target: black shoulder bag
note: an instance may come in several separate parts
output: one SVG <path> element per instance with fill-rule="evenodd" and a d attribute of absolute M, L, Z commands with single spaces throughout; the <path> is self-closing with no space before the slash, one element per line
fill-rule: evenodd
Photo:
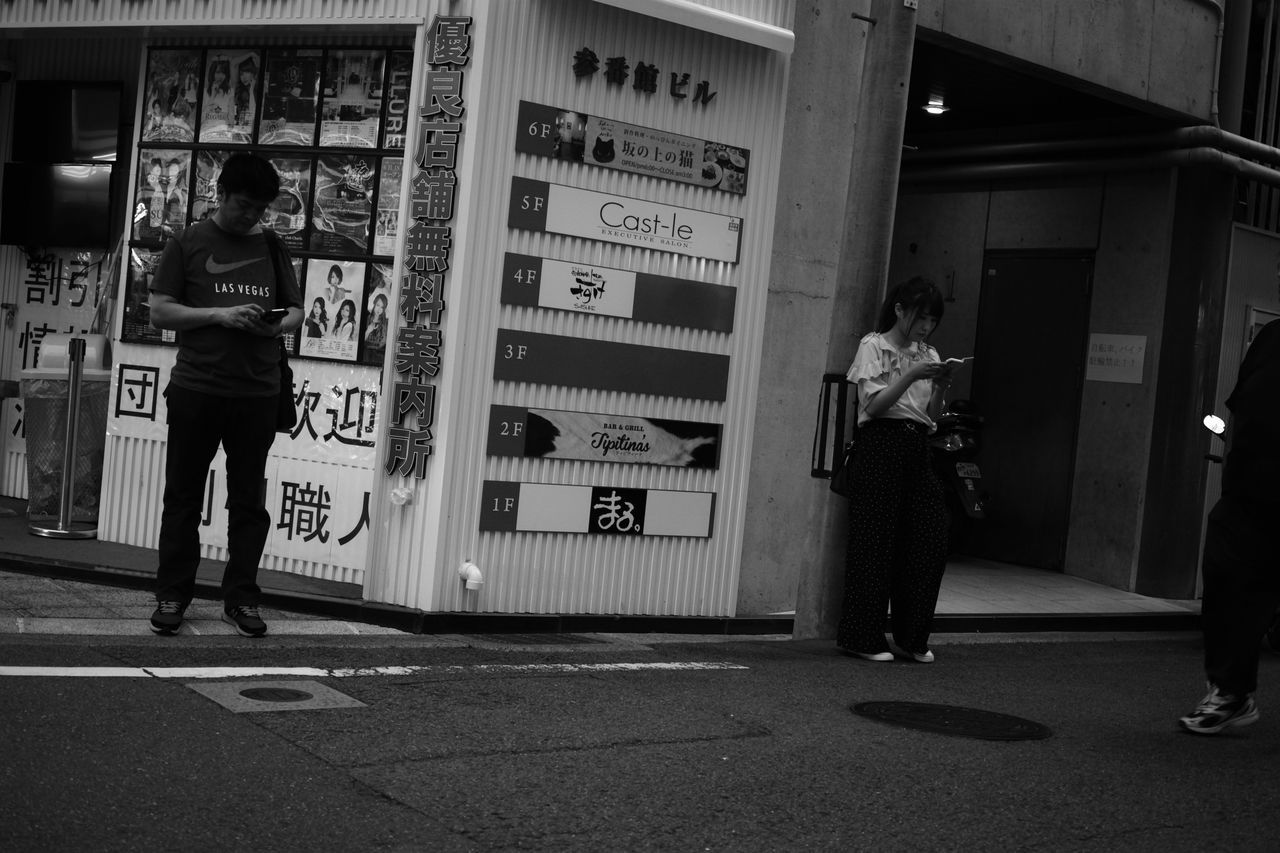
<path fill-rule="evenodd" d="M 852 479 L 852 471 L 858 431 L 857 419 L 858 405 L 855 391 L 853 406 L 853 425 L 850 439 L 846 442 L 841 450 L 838 458 L 834 460 L 834 465 L 829 485 L 832 492 L 847 498 L 851 496 L 853 490 Z"/>
<path fill-rule="evenodd" d="M 279 340 L 280 355 L 279 359 L 280 383 L 277 411 L 276 428 L 277 432 L 291 432 L 298 420 L 293 387 L 293 373 L 290 365 L 284 335 Z M 279 297 L 282 295 L 283 283 L 293 272 L 288 268 L 284 249 L 275 233 L 265 229 L 264 235 L 277 281 L 277 304 L 280 308 Z"/>

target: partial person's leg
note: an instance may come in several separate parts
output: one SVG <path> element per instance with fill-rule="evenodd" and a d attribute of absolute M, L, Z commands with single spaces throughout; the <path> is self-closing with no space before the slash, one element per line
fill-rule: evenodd
<path fill-rule="evenodd" d="M 931 468 L 927 446 L 922 446 L 914 456 L 904 510 L 905 534 L 901 542 L 900 562 L 896 567 L 891 592 L 891 625 L 894 641 L 902 650 L 912 654 L 923 654 L 929 651 L 929 642 L 941 581 L 945 570 L 948 544 L 949 513 L 946 507 L 941 484 Z"/>
<path fill-rule="evenodd" d="M 185 606 L 193 597 L 200 556 L 199 530 L 209 469 L 220 440 L 218 406 L 215 398 L 170 385 L 166 393 L 168 419 L 163 506 L 158 544 L 158 561 L 156 595 L 158 601 L 178 601 Z"/>
<path fill-rule="evenodd" d="M 883 630 L 889 602 L 890 578 L 903 493 L 899 437 L 893 428 L 869 427 L 861 434 L 851 474 L 854 491 L 850 498 L 850 520 L 842 614 L 837 633 L 837 643 L 841 648 L 855 653 L 872 654 L 889 652 Z"/>
<path fill-rule="evenodd" d="M 1222 497 L 1210 512 L 1206 533 L 1203 572 L 1202 626 L 1204 635 L 1205 669 L 1208 680 L 1226 693 L 1241 695 L 1252 693 L 1256 688 L 1262 638 L 1274 613 L 1278 568 L 1277 546 L 1269 531 L 1275 519 L 1269 519 L 1256 507 L 1229 497 Z"/>
<path fill-rule="evenodd" d="M 229 422 L 222 444 L 226 452 L 228 507 L 228 559 L 222 583 L 224 606 L 229 609 L 242 605 L 257 605 L 261 596 L 257 580 L 259 564 L 269 531 L 271 519 L 265 504 L 265 470 L 267 457 L 275 437 L 276 397 L 263 398 L 244 398 L 228 402 Z"/>

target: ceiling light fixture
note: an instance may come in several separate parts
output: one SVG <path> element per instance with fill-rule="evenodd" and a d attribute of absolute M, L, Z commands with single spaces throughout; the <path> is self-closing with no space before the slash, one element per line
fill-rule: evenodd
<path fill-rule="evenodd" d="M 949 110 L 944 101 L 942 95 L 931 95 L 926 105 L 921 108 L 930 115 L 938 116 L 943 114 Z"/>

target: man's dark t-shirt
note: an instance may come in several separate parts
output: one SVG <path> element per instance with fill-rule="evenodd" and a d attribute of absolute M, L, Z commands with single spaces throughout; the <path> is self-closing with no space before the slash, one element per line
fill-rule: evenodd
<path fill-rule="evenodd" d="M 1222 494 L 1254 501 L 1280 504 L 1280 320 L 1266 324 L 1250 345 L 1240 369 L 1236 385 L 1226 403 L 1231 413 L 1230 447 L 1224 464 Z"/>
<path fill-rule="evenodd" d="M 289 273 L 286 281 L 278 281 L 263 233 L 240 235 L 225 231 L 211 219 L 198 222 L 167 242 L 149 289 L 192 307 L 229 307 L 253 303 L 268 309 L 275 307 L 301 307 L 301 297 L 290 263 L 281 264 Z M 266 397 L 279 393 L 279 340 L 213 324 L 182 331 L 178 335 L 179 350 L 170 381 L 183 388 L 221 397 Z"/>

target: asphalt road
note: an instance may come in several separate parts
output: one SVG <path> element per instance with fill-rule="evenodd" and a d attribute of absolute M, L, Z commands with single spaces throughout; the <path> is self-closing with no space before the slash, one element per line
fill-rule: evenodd
<path fill-rule="evenodd" d="M 262 851 L 1171 851 L 1280 850 L 1280 657 L 1264 659 L 1258 725 L 1214 738 L 1177 732 L 1174 721 L 1203 694 L 1198 637 L 1191 635 L 938 639 L 934 665 L 865 663 L 834 654 L 826 644 L 757 638 L 712 641 L 635 635 L 528 646 L 495 637 L 112 637 L 0 636 L 0 850 L 13 851 L 257 850 Z M 916 730 L 857 716 L 850 705 L 870 700 L 936 703 L 1015 715 L 1049 727 L 1047 739 L 1003 742 Z M 263 701 L 236 712 L 205 694 L 220 690 L 232 704 L 247 697 L 357 700 L 357 707 L 308 708 L 306 702 Z M 287 692 L 252 693 L 274 684 Z"/>

